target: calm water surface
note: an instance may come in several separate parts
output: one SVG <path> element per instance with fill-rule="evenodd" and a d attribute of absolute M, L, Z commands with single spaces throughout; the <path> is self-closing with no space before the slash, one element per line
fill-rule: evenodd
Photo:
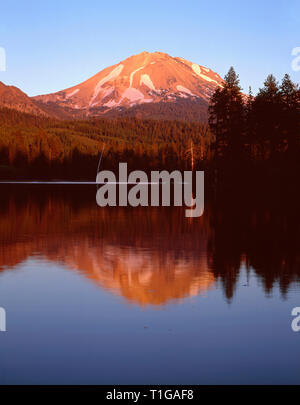
<path fill-rule="evenodd" d="M 275 206 L 241 202 L 237 200 L 207 201 L 202 218 L 186 219 L 182 208 L 99 208 L 96 204 L 96 191 L 93 185 L 0 185 L 0 307 L 5 308 L 7 316 L 7 332 L 0 332 L 0 384 L 199 384 L 300 383 L 300 334 L 291 330 L 291 309 L 300 305 L 299 209 L 282 210 Z"/>

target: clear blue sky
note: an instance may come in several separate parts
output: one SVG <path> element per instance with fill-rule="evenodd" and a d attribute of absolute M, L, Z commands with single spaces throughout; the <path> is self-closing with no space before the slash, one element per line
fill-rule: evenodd
<path fill-rule="evenodd" d="M 294 0 L 211 0 L 171 0 L 125 1 L 59 0 L 44 1 L 30 0 L 1 1 L 0 10 L 0 47 L 6 48 L 7 60 L 7 72 L 0 72 L 0 81 L 18 86 L 29 95 L 43 94 L 60 90 L 76 84 L 88 78 L 104 68 L 142 51 L 160 51 L 168 53 L 172 56 L 179 56 L 211 68 L 223 76 L 232 64 L 240 75 L 242 86 L 246 92 L 251 84 L 255 92 L 262 84 L 268 73 L 272 73 L 280 79 L 287 71 L 295 81 L 300 83 L 300 71 L 294 72 L 291 67 L 292 58 L 291 53 L 293 48 L 300 47 L 300 0 Z"/>

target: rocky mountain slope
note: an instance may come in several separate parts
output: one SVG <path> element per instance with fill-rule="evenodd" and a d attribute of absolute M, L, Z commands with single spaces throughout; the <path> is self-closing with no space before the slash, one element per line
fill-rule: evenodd
<path fill-rule="evenodd" d="M 223 80 L 218 74 L 206 67 L 178 57 L 172 57 L 165 53 L 159 52 L 150 53 L 142 52 L 103 70 L 84 82 L 72 87 L 52 94 L 36 96 L 32 99 L 42 108 L 47 109 L 49 113 L 83 117 L 92 116 L 125 116 L 130 115 L 151 118 L 185 118 L 193 120 L 198 117 L 205 118 L 210 97 L 218 86 L 222 87 Z"/>

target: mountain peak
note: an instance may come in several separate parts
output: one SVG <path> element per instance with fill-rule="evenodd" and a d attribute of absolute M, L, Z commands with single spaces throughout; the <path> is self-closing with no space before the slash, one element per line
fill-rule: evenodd
<path fill-rule="evenodd" d="M 115 65 L 108 67 L 87 80 L 73 87 L 51 94 L 34 98 L 41 103 L 53 103 L 58 106 L 78 111 L 85 111 L 86 115 L 99 115 L 104 114 L 112 110 L 117 111 L 127 109 L 141 105 L 163 103 L 179 103 L 184 100 L 188 100 L 194 103 L 207 104 L 216 87 L 222 86 L 223 81 L 221 77 L 210 69 L 196 63 L 191 62 L 180 57 L 173 57 L 160 51 L 152 52 L 145 51 L 131 56 Z"/>

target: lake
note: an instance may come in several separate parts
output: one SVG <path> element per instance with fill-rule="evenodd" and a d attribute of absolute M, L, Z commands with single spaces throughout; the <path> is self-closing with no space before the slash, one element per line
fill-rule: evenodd
<path fill-rule="evenodd" d="M 7 332 L 0 332 L 0 384 L 300 384 L 300 333 L 293 332 L 291 310 L 300 305 L 300 280 L 299 215 L 297 206 L 287 206 L 276 200 L 261 201 L 258 196 L 207 196 L 204 215 L 199 218 L 185 218 L 185 207 L 101 208 L 96 205 L 96 185 L 64 184 L 49 185 L 29 184 L 0 184 L 0 306 L 6 310 Z"/>

